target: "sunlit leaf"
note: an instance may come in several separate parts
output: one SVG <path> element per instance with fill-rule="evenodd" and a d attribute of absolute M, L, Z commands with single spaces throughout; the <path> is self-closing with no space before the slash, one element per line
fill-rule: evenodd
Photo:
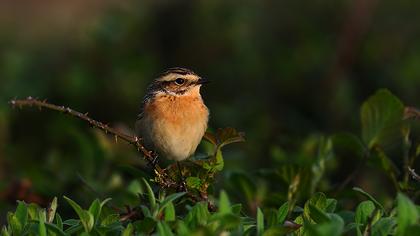
<path fill-rule="evenodd" d="M 44 217 L 41 216 L 39 217 L 40 221 L 39 219 L 38 230 L 38 234 L 41 236 L 47 236 L 47 230 L 45 225 L 45 221 Z M 39 214 L 44 214 L 41 212 L 39 212 Z"/>
<path fill-rule="evenodd" d="M 16 211 L 15 210 L 15 215 L 21 226 L 23 231 L 23 228 L 26 224 L 28 220 L 28 212 L 27 207 L 25 203 L 21 201 L 18 201 L 18 205 Z"/>
<path fill-rule="evenodd" d="M 407 197 L 403 194 L 399 193 L 397 197 L 397 235 L 407 235 L 406 233 L 409 227 L 417 222 L 419 218 L 419 213 L 414 203 Z"/>
<path fill-rule="evenodd" d="M 202 180 L 200 178 L 192 176 L 191 176 L 187 178 L 186 181 L 187 186 L 192 189 L 199 189 L 202 185 Z"/>
<path fill-rule="evenodd" d="M 264 231 L 264 215 L 260 208 L 258 208 L 257 211 L 257 235 L 262 235 Z"/>
<path fill-rule="evenodd" d="M 56 212 L 58 204 L 57 203 L 57 197 L 54 197 L 54 198 L 50 205 L 48 209 L 47 216 L 47 222 L 49 223 L 53 222 Z"/>
<path fill-rule="evenodd" d="M 145 185 L 149 201 L 150 207 L 152 210 L 156 208 L 156 199 L 153 191 L 151 187 L 146 179 L 142 178 L 143 184 Z"/>
<path fill-rule="evenodd" d="M 90 232 L 94 224 L 94 216 L 88 211 L 84 210 L 75 202 L 69 198 L 68 199 L 65 195 L 64 198 L 72 207 L 75 211 L 79 217 L 81 222 L 82 222 L 83 226 L 84 227 L 86 232 Z"/>
<path fill-rule="evenodd" d="M 122 236 L 130 236 L 134 235 L 134 228 L 132 224 L 130 224 L 132 223 L 128 224 L 124 231 L 122 232 Z"/>
<path fill-rule="evenodd" d="M 220 193 L 219 202 L 219 212 L 223 214 L 231 213 L 231 207 L 229 199 L 227 193 L 225 191 L 221 191 Z"/>
<path fill-rule="evenodd" d="M 288 214 L 289 206 L 288 202 L 284 203 L 278 210 L 277 219 L 277 224 L 283 224 L 286 219 L 286 218 Z"/>
<path fill-rule="evenodd" d="M 358 224 L 365 225 L 371 217 L 375 209 L 375 206 L 373 202 L 368 200 L 368 201 L 361 202 L 358 206 L 356 210 L 355 217 L 355 222 Z"/>
<path fill-rule="evenodd" d="M 171 230 L 169 226 L 166 222 L 160 221 L 162 222 L 158 222 L 157 227 L 157 231 L 160 236 L 172 236 L 174 235 Z"/>
<path fill-rule="evenodd" d="M 176 217 L 175 208 L 172 202 L 169 202 L 165 208 L 164 209 L 164 216 L 165 221 L 169 222 L 170 221 L 175 221 Z"/>

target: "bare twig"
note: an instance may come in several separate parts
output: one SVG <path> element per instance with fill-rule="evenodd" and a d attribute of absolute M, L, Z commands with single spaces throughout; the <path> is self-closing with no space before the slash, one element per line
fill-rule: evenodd
<path fill-rule="evenodd" d="M 420 181 L 420 175 L 417 174 L 414 169 L 413 169 L 409 167 L 408 166 L 408 171 L 414 180 L 418 181 L 419 183 Z"/>
<path fill-rule="evenodd" d="M 25 98 L 27 99 L 14 99 L 9 102 L 13 107 L 18 107 L 31 106 L 38 107 L 41 111 L 41 108 L 46 108 L 52 110 L 61 112 L 87 122 L 92 127 L 97 128 L 103 131 L 108 134 L 113 135 L 116 140 L 120 139 L 125 141 L 134 146 L 138 151 L 142 153 L 145 159 L 154 169 L 155 173 L 157 177 L 162 178 L 166 175 L 163 170 L 160 166 L 156 164 L 156 160 L 157 156 L 154 152 L 147 150 L 141 142 L 141 138 L 123 133 L 101 122 L 95 120 L 89 117 L 87 113 L 82 113 L 65 106 L 60 106 L 49 103 L 45 100 L 40 100 L 30 97 Z"/>

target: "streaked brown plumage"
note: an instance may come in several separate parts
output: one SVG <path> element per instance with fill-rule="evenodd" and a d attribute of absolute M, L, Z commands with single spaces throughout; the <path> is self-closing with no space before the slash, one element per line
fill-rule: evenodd
<path fill-rule="evenodd" d="M 181 161 L 189 157 L 194 153 L 204 134 L 207 128 L 209 112 L 202 99 L 200 92 L 200 87 L 207 81 L 188 69 L 180 68 L 173 68 L 165 72 L 150 85 L 142 105 L 142 110 L 139 119 L 136 123 L 136 129 L 140 137 L 144 139 L 145 145 L 150 149 L 155 150 L 164 157 L 171 160 Z"/>

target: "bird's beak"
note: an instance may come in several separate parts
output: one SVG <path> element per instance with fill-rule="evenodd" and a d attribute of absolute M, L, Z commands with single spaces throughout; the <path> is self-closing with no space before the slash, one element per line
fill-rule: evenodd
<path fill-rule="evenodd" d="M 210 83 L 210 80 L 205 78 L 201 78 L 195 83 L 200 84 L 205 84 Z"/>

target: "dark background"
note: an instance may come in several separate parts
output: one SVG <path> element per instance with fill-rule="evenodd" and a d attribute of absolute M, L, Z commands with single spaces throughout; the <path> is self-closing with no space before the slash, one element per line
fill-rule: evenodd
<path fill-rule="evenodd" d="M 150 81 L 167 68 L 177 66 L 189 68 L 213 82 L 201 91 L 211 112 L 210 125 L 212 129 L 230 126 L 246 133 L 247 142 L 225 148 L 226 173 L 238 170 L 252 175 L 272 166 L 279 153 L 294 159 L 310 137 L 348 131 L 360 135 L 359 108 L 362 102 L 379 88 L 387 88 L 408 105 L 420 107 L 420 23 L 420 1 L 362 0 L 349 1 L 325 0 L 278 1 L 274 0 L 244 1 L 205 0 L 197 1 L 99 1 L 7 0 L 0 2 L 0 216 L 13 207 L 17 198 L 45 204 L 54 196 L 67 195 L 86 203 L 97 197 L 109 196 L 122 203 L 134 198 L 137 184 L 126 170 L 131 166 L 143 165 L 133 147 L 114 141 L 75 119 L 51 112 L 39 112 L 35 109 L 13 110 L 7 103 L 11 98 L 36 97 L 58 104 L 63 104 L 83 112 L 89 112 L 90 116 L 125 130 L 132 129 L 146 87 Z M 387 199 L 389 181 L 378 171 L 367 168 L 352 183 Z M 332 190 L 350 174 L 358 162 L 350 159 L 338 160 L 326 177 L 330 180 L 323 190 Z M 260 179 L 261 186 L 276 185 L 268 180 Z M 219 187 L 224 188 L 224 178 L 220 177 Z"/>

